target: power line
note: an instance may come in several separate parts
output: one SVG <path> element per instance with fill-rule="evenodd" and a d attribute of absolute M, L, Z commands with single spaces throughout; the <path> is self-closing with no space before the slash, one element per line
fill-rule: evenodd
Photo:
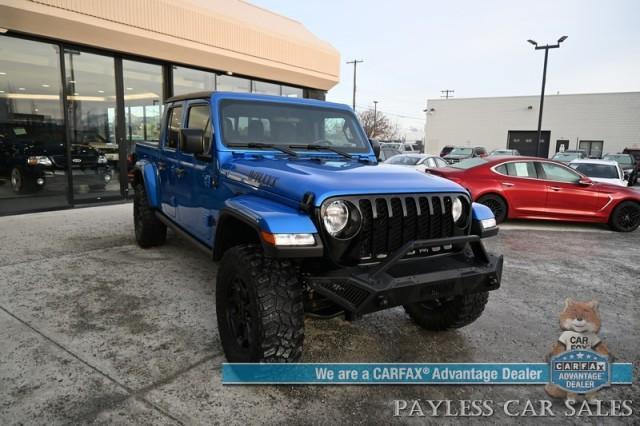
<path fill-rule="evenodd" d="M 426 121 L 425 117 L 412 116 L 401 113 L 387 111 L 385 110 L 378 109 L 377 111 L 380 113 L 387 114 L 385 115 L 390 115 L 402 118 L 415 120 Z M 372 107 L 363 105 L 358 105 L 356 106 L 360 109 L 369 109 Z"/>

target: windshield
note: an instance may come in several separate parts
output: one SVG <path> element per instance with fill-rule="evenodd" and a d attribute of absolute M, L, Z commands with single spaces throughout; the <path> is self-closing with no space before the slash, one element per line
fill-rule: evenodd
<path fill-rule="evenodd" d="M 619 179 L 618 170 L 617 166 L 601 164 L 581 163 L 570 165 L 579 172 L 589 177 L 594 178 Z"/>
<path fill-rule="evenodd" d="M 631 157 L 628 155 L 605 155 L 602 160 L 607 160 L 614 161 L 618 162 L 620 164 L 626 164 L 628 165 L 633 164 Z"/>
<path fill-rule="evenodd" d="M 421 157 L 417 157 L 404 155 L 397 155 L 384 162 L 389 164 L 408 165 L 415 165 L 422 159 Z"/>
<path fill-rule="evenodd" d="M 472 153 L 472 148 L 455 148 L 448 154 L 451 155 L 471 155 Z"/>
<path fill-rule="evenodd" d="M 58 126 L 50 125 L 51 126 L 44 125 L 24 124 L 18 123 L 20 124 L 11 124 L 0 126 L 0 141 L 5 140 L 22 141 L 38 145 L 52 143 L 56 144 L 63 140 L 63 135 Z"/>
<path fill-rule="evenodd" d="M 284 147 L 292 145 L 321 145 L 337 149 L 345 152 L 368 153 L 370 149 L 370 145 L 363 135 L 354 115 L 346 111 L 322 107 L 313 107 L 304 105 L 254 101 L 233 101 L 223 101 L 221 106 L 222 140 L 225 145 L 241 146 L 243 144 L 250 144 L 261 143 Z"/>
<path fill-rule="evenodd" d="M 449 167 L 466 170 L 480 165 L 488 163 L 487 162 L 487 161 L 480 157 L 476 157 L 474 158 L 466 159 L 454 164 L 450 165 Z"/>
<path fill-rule="evenodd" d="M 554 157 L 552 158 L 555 160 L 565 161 L 569 161 L 580 158 L 580 154 L 578 153 L 556 153 Z"/>

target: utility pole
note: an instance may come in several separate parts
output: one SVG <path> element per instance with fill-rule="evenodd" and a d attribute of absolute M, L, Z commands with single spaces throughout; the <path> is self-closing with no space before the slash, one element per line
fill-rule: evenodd
<path fill-rule="evenodd" d="M 537 132 L 536 157 L 540 157 L 540 145 L 542 140 L 541 133 L 541 127 L 542 121 L 544 100 L 546 80 L 547 65 L 548 59 L 548 55 L 549 49 L 559 48 L 561 43 L 566 40 L 569 36 L 563 36 L 558 39 L 556 44 L 552 45 L 538 46 L 537 42 L 531 39 L 527 40 L 530 44 L 534 45 L 535 50 L 545 50 L 542 84 L 539 112 Z M 547 156 L 545 154 L 545 159 Z"/>
<path fill-rule="evenodd" d="M 356 106 L 356 83 L 357 69 L 357 65 L 358 63 L 362 63 L 365 61 L 361 60 L 354 59 L 354 60 L 346 62 L 346 64 L 353 64 L 353 96 L 352 107 L 355 112 Z"/>
<path fill-rule="evenodd" d="M 374 105 L 374 118 L 372 135 L 369 137 L 372 137 L 373 138 L 377 129 L 377 105 L 378 101 L 376 100 L 373 101 Z"/>
<path fill-rule="evenodd" d="M 450 99 L 448 98 L 453 98 L 453 94 L 455 91 L 456 90 L 446 89 L 445 90 L 441 90 L 442 96 L 441 94 L 441 98 Z"/>

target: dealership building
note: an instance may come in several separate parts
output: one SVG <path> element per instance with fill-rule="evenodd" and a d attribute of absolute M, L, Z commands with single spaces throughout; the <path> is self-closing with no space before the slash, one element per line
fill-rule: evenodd
<path fill-rule="evenodd" d="M 120 0 L 98 1 L 59 0 L 0 0 L 0 215 L 126 200 L 129 194 L 126 159 L 137 141 L 159 139 L 163 100 L 175 95 L 206 90 L 249 92 L 291 97 L 324 99 L 326 91 L 339 82 L 340 57 L 335 48 L 310 33 L 301 23 L 239 0 Z M 30 172 L 38 167 L 48 170 L 45 177 L 36 179 Z"/>
<path fill-rule="evenodd" d="M 558 151 L 569 149 L 584 149 L 590 156 L 597 157 L 603 154 L 620 152 L 625 148 L 640 148 L 640 92 L 545 95 L 540 146 L 536 147 L 540 97 L 536 96 L 436 99 L 427 100 L 425 132 L 426 152 L 438 154 L 445 145 L 464 146 L 484 146 L 489 151 L 501 148 L 517 149 L 524 155 L 551 157 Z"/>

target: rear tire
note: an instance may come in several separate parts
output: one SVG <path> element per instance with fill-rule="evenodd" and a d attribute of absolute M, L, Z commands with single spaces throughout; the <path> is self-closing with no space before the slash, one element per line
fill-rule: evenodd
<path fill-rule="evenodd" d="M 414 303 L 404 306 L 405 311 L 418 325 L 427 330 L 438 331 L 460 328 L 472 323 L 480 317 L 488 301 L 488 292 L 477 293 L 458 296 L 448 300 L 438 300 Z"/>
<path fill-rule="evenodd" d="M 490 208 L 493 213 L 498 224 L 503 222 L 507 219 L 508 211 L 508 207 L 506 201 L 501 197 L 497 195 L 492 194 L 488 194 L 479 198 L 477 202 L 486 206 Z"/>
<path fill-rule="evenodd" d="M 226 358 L 230 362 L 266 362 L 287 363 L 297 361 L 301 356 L 304 337 L 304 314 L 302 290 L 295 268 L 291 261 L 268 258 L 264 256 L 261 247 L 257 245 L 241 245 L 229 249 L 222 258 L 217 276 L 216 291 L 216 306 L 219 334 Z"/>
<path fill-rule="evenodd" d="M 134 187 L 135 192 L 133 205 L 134 213 L 134 224 L 136 241 L 139 246 L 143 248 L 148 248 L 161 245 L 165 242 L 167 229 L 165 224 L 160 221 L 155 215 L 154 211 L 149 204 L 145 188 L 143 183 L 139 182 Z"/>
<path fill-rule="evenodd" d="M 623 201 L 614 209 L 610 217 L 609 224 L 610 228 L 618 232 L 631 232 L 637 229 L 640 225 L 640 204 L 633 201 Z"/>

